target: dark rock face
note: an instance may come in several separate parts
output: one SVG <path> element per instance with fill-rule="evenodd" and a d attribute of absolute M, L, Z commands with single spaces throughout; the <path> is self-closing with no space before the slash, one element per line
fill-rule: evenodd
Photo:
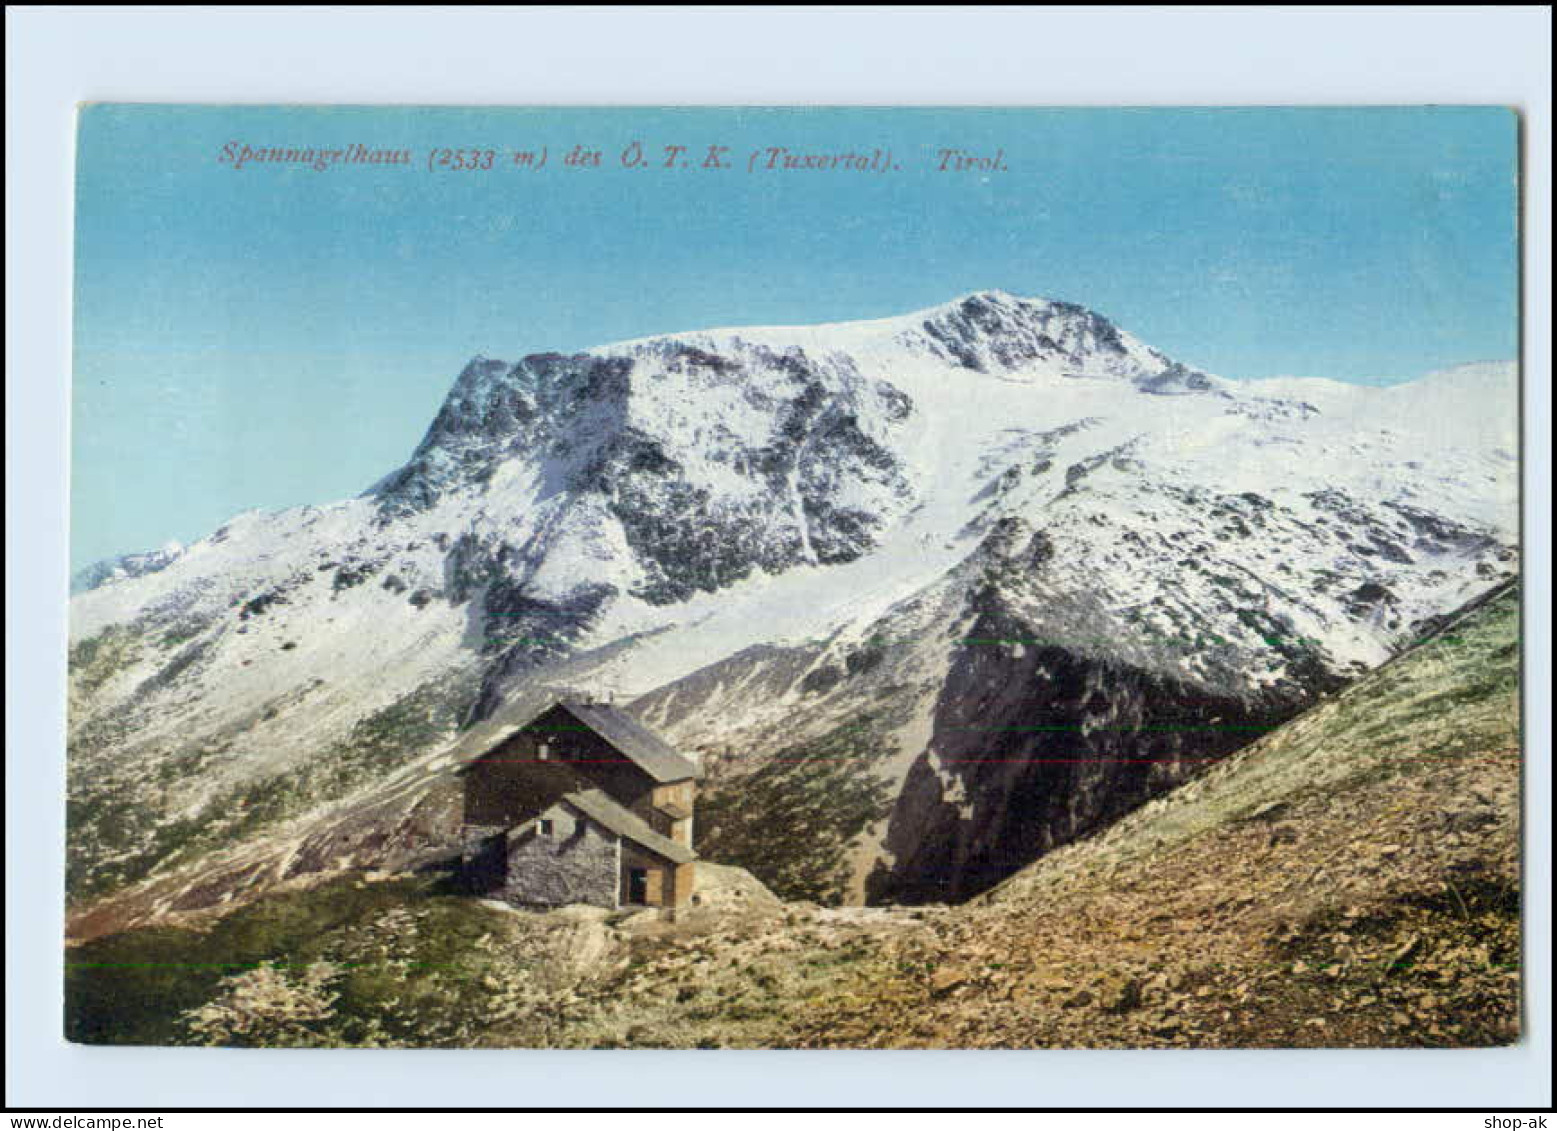
<path fill-rule="evenodd" d="M 635 593 L 653 605 L 681 602 L 699 591 L 712 592 L 747 577 L 753 568 L 781 569 L 797 559 L 792 531 L 775 537 L 771 532 L 771 512 L 764 508 L 736 505 L 714 498 L 706 488 L 667 476 L 656 480 L 644 476 L 625 481 L 609 504 L 638 560 L 651 576 Z"/>
<path fill-rule="evenodd" d="M 1460 524 L 1402 502 L 1385 500 L 1382 505 L 1393 511 L 1404 519 L 1415 539 L 1415 548 L 1424 552 L 1437 554 L 1450 551 L 1479 552 L 1495 545 L 1495 540 L 1483 532 L 1472 530 Z"/>
<path fill-rule="evenodd" d="M 957 902 L 976 895 L 1044 853 L 1104 825 L 1181 782 L 1216 759 L 1242 747 L 1294 713 L 1302 704 L 1289 698 L 1258 699 L 1220 694 L 1109 659 L 1101 659 L 1059 646 L 1037 646 L 1015 657 L 1003 649 L 967 647 L 955 662 L 938 700 L 932 742 L 911 769 L 891 819 L 885 845 L 896 863 L 873 874 L 866 889 L 870 902 Z M 1043 639 L 1043 630 L 993 609 L 974 624 L 973 636 L 994 639 Z M 1329 687 L 1341 681 L 1315 673 Z"/>
<path fill-rule="evenodd" d="M 1155 395 L 1184 395 L 1208 392 L 1214 388 L 1207 374 L 1175 362 L 1154 376 L 1139 379 L 1134 383 L 1141 391 Z"/>
<path fill-rule="evenodd" d="M 537 354 L 514 365 L 481 358 L 472 361 L 461 374 L 409 462 L 369 490 L 386 519 L 424 511 L 450 491 L 470 483 L 485 483 L 505 460 L 542 455 L 558 458 L 589 444 L 595 435 L 612 435 L 625 412 L 633 361 L 627 358 L 580 355 Z"/>

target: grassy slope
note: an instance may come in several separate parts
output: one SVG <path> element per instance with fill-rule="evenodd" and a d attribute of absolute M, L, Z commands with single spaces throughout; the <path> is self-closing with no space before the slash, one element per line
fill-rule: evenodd
<path fill-rule="evenodd" d="M 346 882 L 269 897 L 199 932 L 168 929 L 124 932 L 69 951 L 67 1013 L 74 1038 L 101 1041 L 580 1046 L 1191 1046 L 1486 1045 L 1518 1036 L 1518 605 L 1510 591 L 1459 624 L 1100 835 L 1055 852 L 968 907 L 827 910 L 729 897 L 678 922 L 505 913 L 418 881 Z"/>
<path fill-rule="evenodd" d="M 947 928 L 899 955 L 900 971 L 860 992 L 863 1009 L 825 1009 L 799 1022 L 801 1043 L 938 1044 L 981 1046 L 1269 1046 L 1488 1045 L 1514 1040 L 1519 1026 L 1519 734 L 1517 592 L 1506 592 L 1433 641 L 1400 658 L 1184 787 L 1088 840 L 1053 853 L 947 921 Z"/>
<path fill-rule="evenodd" d="M 891 813 L 893 788 L 875 772 L 888 750 L 871 732 L 881 730 L 879 720 L 868 713 L 813 740 L 784 747 L 753 771 L 737 771 L 704 784 L 698 803 L 699 850 L 712 859 L 738 861 L 777 894 L 786 899 L 842 903 L 850 881 L 849 847 L 865 830 Z"/>
<path fill-rule="evenodd" d="M 247 729 L 230 732 L 218 743 L 171 752 L 156 751 L 154 773 L 137 758 L 105 769 L 99 762 L 86 767 L 90 736 L 72 747 L 68 758 L 80 772 L 73 778 L 67 806 L 67 895 L 77 911 L 148 878 L 210 855 L 213 851 L 260 839 L 286 821 L 365 789 L 421 752 L 436 748 L 453 734 L 458 720 L 467 712 L 476 693 L 467 673 L 457 673 L 423 684 L 391 704 L 357 721 L 345 739 L 319 750 L 290 769 L 241 783 L 202 803 L 194 813 L 169 814 L 169 785 L 182 777 L 197 778 L 208 760 L 227 758 L 257 726 L 285 707 L 278 702 L 257 713 Z M 117 628 L 75 646 L 71 662 L 76 695 L 83 694 L 138 643 Z"/>

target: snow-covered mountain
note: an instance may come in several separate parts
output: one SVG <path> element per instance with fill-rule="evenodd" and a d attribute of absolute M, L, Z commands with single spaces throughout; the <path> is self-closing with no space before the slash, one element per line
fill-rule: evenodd
<path fill-rule="evenodd" d="M 1315 379 L 1233 382 L 1178 363 L 1076 304 L 983 292 L 916 314 L 870 322 L 671 334 L 562 355 L 470 362 L 411 459 L 355 500 L 240 517 L 149 571 L 118 570 L 72 600 L 71 855 L 77 900 L 151 876 L 163 910 L 213 900 L 271 875 L 364 862 L 428 836 L 443 753 L 457 729 L 502 716 L 504 704 L 543 683 L 610 688 L 707 761 L 710 782 L 699 833 L 706 852 L 770 857 L 767 877 L 818 897 L 919 899 L 963 896 L 1159 791 L 1400 648 L 1517 569 L 1517 395 L 1513 365 L 1477 365 L 1382 390 Z"/>
<path fill-rule="evenodd" d="M 82 568 L 72 575 L 70 589 L 72 594 L 95 588 L 110 582 L 144 575 L 164 568 L 175 560 L 182 551 L 182 546 L 177 541 L 168 543 L 158 550 L 126 554 L 96 561 Z"/>

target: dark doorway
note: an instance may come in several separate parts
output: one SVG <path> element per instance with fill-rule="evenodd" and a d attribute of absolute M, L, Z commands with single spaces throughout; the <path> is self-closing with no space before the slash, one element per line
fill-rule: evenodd
<path fill-rule="evenodd" d="M 628 874 L 628 894 L 627 903 L 637 905 L 641 905 L 647 903 L 648 889 L 648 877 L 646 869 L 638 868 L 630 868 Z"/>

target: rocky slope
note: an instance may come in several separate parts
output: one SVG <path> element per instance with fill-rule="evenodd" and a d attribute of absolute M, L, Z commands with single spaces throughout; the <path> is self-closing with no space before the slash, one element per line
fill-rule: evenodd
<path fill-rule="evenodd" d="M 74 929 L 90 933 L 243 897 L 302 873 L 380 866 L 435 847 L 449 816 L 443 753 L 459 730 L 501 717 L 506 705 L 547 683 L 609 687 L 709 764 L 703 846 L 716 857 L 748 864 L 783 894 L 830 901 L 959 899 L 983 890 L 1038 854 L 1113 819 L 1399 651 L 1444 614 L 1517 570 L 1513 367 L 1475 366 L 1385 390 L 1314 380 L 1228 382 L 1171 359 L 1081 306 L 988 292 L 909 316 L 866 323 L 676 334 L 508 364 L 479 358 L 466 367 L 412 459 L 356 500 L 238 518 L 149 569 L 120 569 L 72 601 L 69 854 Z"/>
<path fill-rule="evenodd" d="M 1400 657 L 1200 776 L 1094 835 L 1059 849 L 962 907 L 828 908 L 780 901 L 741 871 L 701 863 L 701 904 L 676 920 L 573 908 L 535 915 L 441 893 L 431 880 L 373 874 L 324 884 L 306 876 L 232 913 L 202 912 L 191 928 L 154 927 L 123 932 L 67 951 L 67 1030 L 73 1039 L 108 1042 L 276 1045 L 627 1047 L 1455 1047 L 1508 1044 L 1521 1032 L 1518 592 L 1505 589 Z"/>

